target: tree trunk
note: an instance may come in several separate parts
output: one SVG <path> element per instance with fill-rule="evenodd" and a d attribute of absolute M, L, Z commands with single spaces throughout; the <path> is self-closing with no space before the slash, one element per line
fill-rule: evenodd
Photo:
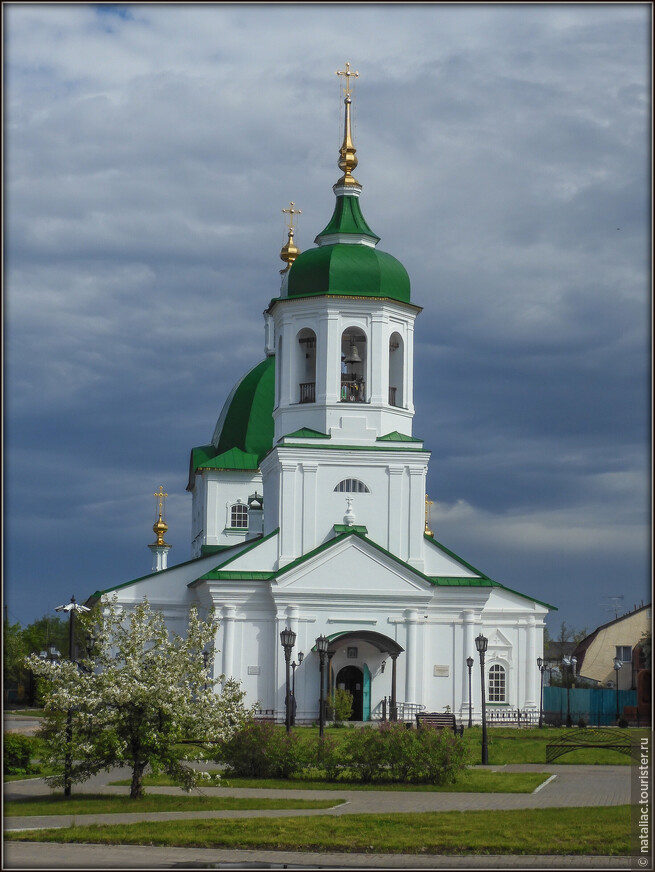
<path fill-rule="evenodd" d="M 133 766 L 132 783 L 131 781 L 130 797 L 134 799 L 143 797 L 143 775 L 146 764 L 145 762 L 135 762 Z"/>

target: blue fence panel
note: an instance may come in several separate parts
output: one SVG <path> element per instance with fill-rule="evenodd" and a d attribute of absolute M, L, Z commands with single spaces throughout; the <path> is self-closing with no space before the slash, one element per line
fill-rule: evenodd
<path fill-rule="evenodd" d="M 573 723 L 577 723 L 582 718 L 592 726 L 606 726 L 616 722 L 617 699 L 617 690 L 610 688 L 594 688 L 590 689 L 574 688 L 569 689 L 556 686 L 549 686 L 544 688 L 543 708 L 550 723 L 554 717 L 560 719 L 562 723 L 566 723 L 567 713 L 570 712 Z M 637 706 L 637 695 L 635 690 L 618 690 L 618 706 L 621 716 L 625 706 Z"/>

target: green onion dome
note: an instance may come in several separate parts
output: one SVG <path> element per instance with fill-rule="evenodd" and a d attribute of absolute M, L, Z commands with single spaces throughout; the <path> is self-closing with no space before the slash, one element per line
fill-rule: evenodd
<path fill-rule="evenodd" d="M 295 260 L 288 276 L 288 297 L 323 295 L 339 295 L 387 298 L 406 303 L 410 303 L 410 281 L 406 269 L 396 258 L 369 245 L 336 243 L 306 250 Z"/>
<path fill-rule="evenodd" d="M 262 458 L 272 447 L 274 436 L 273 412 L 275 388 L 275 357 L 271 356 L 262 361 L 239 380 L 227 398 L 218 419 L 211 444 L 191 449 L 190 484 L 194 472 L 200 468 L 256 470 Z"/>

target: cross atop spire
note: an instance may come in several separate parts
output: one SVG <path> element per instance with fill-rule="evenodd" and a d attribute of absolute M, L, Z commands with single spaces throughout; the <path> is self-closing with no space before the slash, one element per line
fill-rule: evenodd
<path fill-rule="evenodd" d="M 350 96 L 352 90 L 350 84 L 350 78 L 355 78 L 359 76 L 359 72 L 355 71 L 356 72 L 350 72 L 350 63 L 346 61 L 345 67 L 347 68 L 343 71 L 336 71 L 336 75 L 345 77 L 345 93 L 346 97 Z"/>
<path fill-rule="evenodd" d="M 337 165 L 345 173 L 337 183 L 338 187 L 343 185 L 351 188 L 355 186 L 359 190 L 359 184 L 352 174 L 358 163 L 356 152 L 352 139 L 351 126 L 351 89 L 350 79 L 360 76 L 358 72 L 351 72 L 348 61 L 344 71 L 336 71 L 336 75 L 345 77 L 345 103 L 344 136 L 343 143 L 340 149 L 340 158 Z"/>
<path fill-rule="evenodd" d="M 163 486 L 160 485 L 159 491 L 154 493 L 154 497 L 158 498 L 158 511 L 161 519 L 163 511 L 163 503 L 164 499 L 169 495 L 163 491 Z"/>
<path fill-rule="evenodd" d="M 295 207 L 295 203 L 291 200 L 289 208 L 283 208 L 281 211 L 284 213 L 289 214 L 289 220 L 287 225 L 288 229 L 293 230 L 294 228 L 294 214 L 302 214 L 302 210 L 293 208 Z"/>

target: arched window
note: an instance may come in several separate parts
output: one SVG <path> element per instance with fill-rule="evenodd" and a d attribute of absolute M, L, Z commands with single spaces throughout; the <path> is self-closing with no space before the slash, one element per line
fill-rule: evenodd
<path fill-rule="evenodd" d="M 503 703 L 506 702 L 506 674 L 505 669 L 502 665 L 494 664 L 489 668 L 488 683 L 488 696 L 489 702 Z"/>
<path fill-rule="evenodd" d="M 404 384 L 404 346 L 402 338 L 398 332 L 394 332 L 391 336 L 389 342 L 389 405 L 399 407 L 404 407 L 404 402 L 403 390 Z"/>
<path fill-rule="evenodd" d="M 342 402 L 366 402 L 367 396 L 366 374 L 367 370 L 367 336 L 358 328 L 352 327 L 347 329 L 342 333 L 341 344 L 341 391 L 340 398 Z"/>
<path fill-rule="evenodd" d="M 248 528 L 248 509 L 245 504 L 238 502 L 231 506 L 230 511 L 230 528 Z"/>
<path fill-rule="evenodd" d="M 336 485 L 333 492 L 352 493 L 370 493 L 368 488 L 362 481 L 355 479 L 344 479 Z"/>
<path fill-rule="evenodd" d="M 296 369 L 299 387 L 299 403 L 314 403 L 316 392 L 316 334 L 311 328 L 303 328 L 297 335 L 298 342 L 297 351 L 297 364 Z"/>

